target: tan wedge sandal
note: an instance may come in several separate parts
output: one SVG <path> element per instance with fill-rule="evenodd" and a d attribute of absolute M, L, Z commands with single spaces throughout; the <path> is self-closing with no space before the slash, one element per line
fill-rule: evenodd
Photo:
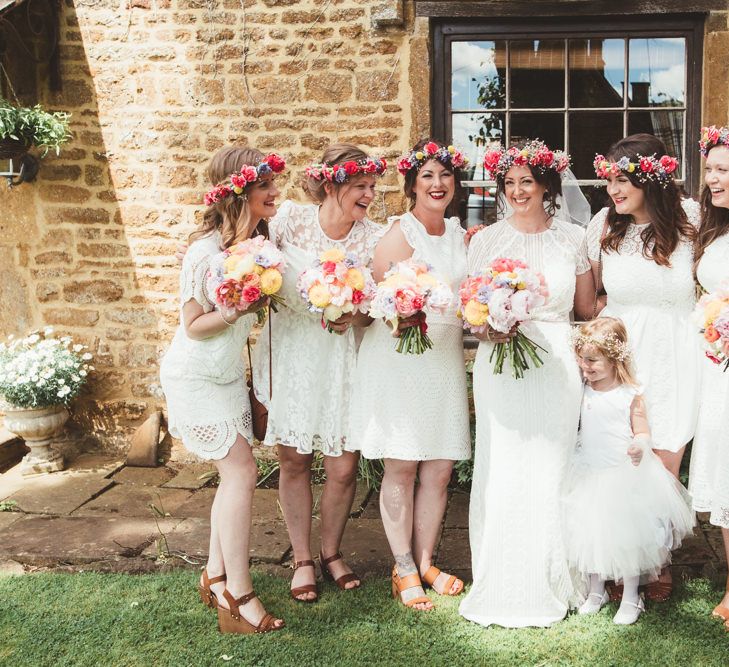
<path fill-rule="evenodd" d="M 395 566 L 392 571 L 392 596 L 397 599 L 403 605 L 416 611 L 430 611 L 432 609 L 416 609 L 415 605 L 421 603 L 433 603 L 427 596 L 418 596 L 406 602 L 402 599 L 401 593 L 407 590 L 414 588 L 423 587 L 419 575 L 416 573 L 411 574 L 404 577 L 400 577 Z"/>
<path fill-rule="evenodd" d="M 343 555 L 339 552 L 325 559 L 320 551 L 319 559 L 323 577 L 332 581 L 337 585 L 340 590 L 354 590 L 360 587 L 361 583 L 360 577 L 352 572 L 344 574 L 335 580 L 329 569 L 329 564 L 343 559 Z M 356 586 L 353 586 L 348 589 L 345 585 L 354 581 L 358 582 Z"/>
<path fill-rule="evenodd" d="M 291 596 L 296 602 L 307 603 L 313 603 L 318 601 L 318 588 L 315 582 L 314 584 L 307 584 L 294 588 L 290 589 Z M 311 559 L 294 562 L 294 571 L 301 567 L 311 566 L 314 570 L 314 577 L 316 578 L 315 562 Z M 316 597 L 309 599 L 296 597 L 308 593 L 314 593 Z"/>
<path fill-rule="evenodd" d="M 446 596 L 459 596 L 463 591 L 464 585 L 463 581 L 453 575 L 448 575 L 447 581 L 440 594 Z M 422 580 L 435 591 L 434 583 L 439 575 L 441 574 L 441 570 L 436 567 L 431 565 L 422 577 Z M 457 581 L 457 586 L 455 594 L 450 592 L 453 586 Z"/>
<path fill-rule="evenodd" d="M 278 626 L 275 625 L 277 620 L 272 614 L 266 613 L 257 626 L 255 626 L 244 618 L 239 609 L 256 597 L 254 590 L 236 600 L 229 591 L 225 589 L 223 594 L 230 608 L 225 609 L 220 606 L 217 607 L 219 632 L 224 633 L 247 634 L 261 634 L 280 630 L 285 627 L 285 622 Z"/>
<path fill-rule="evenodd" d="M 202 583 L 198 583 L 198 589 L 201 600 L 203 604 L 212 609 L 217 608 L 218 604 L 217 598 L 215 594 L 211 589 L 211 585 L 219 582 L 223 582 L 227 579 L 226 574 L 211 578 L 209 578 L 206 568 L 202 571 Z"/>

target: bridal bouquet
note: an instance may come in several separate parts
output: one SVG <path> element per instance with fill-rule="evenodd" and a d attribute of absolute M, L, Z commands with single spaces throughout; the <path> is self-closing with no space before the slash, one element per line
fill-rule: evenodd
<path fill-rule="evenodd" d="M 700 326 L 700 330 L 703 335 L 706 356 L 714 363 L 724 365 L 724 373 L 729 367 L 729 282 L 725 282 L 719 289 L 714 292 L 703 295 L 696 306 L 695 316 Z"/>
<path fill-rule="evenodd" d="M 432 342 L 427 333 L 426 312 L 444 313 L 453 302 L 453 294 L 449 286 L 433 275 L 432 268 L 427 264 L 409 259 L 396 264 L 386 273 L 383 280 L 376 286 L 376 293 L 368 314 L 374 318 L 383 318 L 396 331 L 401 320 L 419 316 L 419 323 L 408 327 L 401 332 L 396 348 L 399 353 L 420 354 L 432 347 Z"/>
<path fill-rule="evenodd" d="M 519 379 L 529 367 L 529 359 L 537 368 L 543 364 L 536 350 L 547 351 L 524 335 L 518 327 L 522 323 L 530 319 L 533 309 L 544 304 L 548 295 L 546 284 L 542 275 L 532 270 L 523 261 L 499 257 L 482 271 L 467 278 L 460 287 L 458 316 L 462 318 L 464 328 L 475 333 L 483 333 L 489 326 L 498 332 L 507 333 L 517 326 L 515 336 L 505 343 L 496 343 L 489 360 L 494 363 L 494 374 L 502 374 L 504 361 L 508 358 L 514 378 Z"/>
<path fill-rule="evenodd" d="M 210 276 L 210 283 L 214 291 L 216 303 L 223 308 L 245 310 L 264 296 L 270 297 L 272 310 L 276 310 L 275 303 L 284 303 L 283 299 L 278 293 L 282 284 L 282 274 L 285 268 L 285 261 L 282 252 L 272 243 L 261 235 L 235 244 L 214 258 L 211 263 Z M 258 313 L 259 322 L 263 320 L 264 310 L 260 309 Z"/>
<path fill-rule="evenodd" d="M 369 304 L 373 297 L 376 287 L 369 271 L 361 260 L 354 253 L 347 253 L 336 247 L 322 252 L 315 264 L 302 272 L 297 281 L 297 290 L 311 312 L 322 313 L 322 327 L 333 333 L 330 323 L 346 313 L 367 312 Z"/>

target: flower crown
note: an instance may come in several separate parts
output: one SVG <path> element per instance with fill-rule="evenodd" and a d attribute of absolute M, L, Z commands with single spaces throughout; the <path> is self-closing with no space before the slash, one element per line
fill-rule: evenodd
<path fill-rule="evenodd" d="M 387 161 L 383 158 L 369 158 L 353 161 L 347 161 L 341 164 L 315 163 L 308 166 L 305 171 L 307 177 L 317 180 L 326 180 L 334 183 L 341 184 L 345 182 L 354 175 L 362 174 L 380 176 L 387 170 Z"/>
<path fill-rule="evenodd" d="M 404 176 L 412 169 L 420 170 L 424 163 L 432 159 L 439 161 L 444 165 L 449 165 L 453 168 L 464 168 L 469 162 L 468 158 L 458 149 L 452 145 L 446 146 L 440 146 L 434 142 L 428 142 L 421 149 L 409 152 L 400 157 L 397 164 L 397 168 L 400 174 Z"/>
<path fill-rule="evenodd" d="M 699 142 L 700 151 L 704 157 L 707 157 L 710 150 L 718 145 L 724 145 L 729 147 L 729 127 L 718 127 L 713 125 L 708 127 L 703 127 L 701 131 L 701 138 Z"/>
<path fill-rule="evenodd" d="M 594 346 L 601 350 L 605 351 L 607 357 L 613 360 L 624 362 L 629 360 L 632 355 L 629 345 L 623 341 L 612 331 L 604 333 L 590 335 L 582 332 L 578 329 L 573 329 L 571 336 L 572 344 L 576 351 L 588 345 Z"/>
<path fill-rule="evenodd" d="M 617 162 L 611 162 L 605 156 L 597 154 L 593 164 L 596 175 L 600 178 L 605 179 L 610 175 L 616 175 L 622 172 L 635 175 L 640 182 L 644 183 L 650 180 L 656 180 L 665 188 L 672 179 L 671 175 L 678 169 L 679 163 L 676 158 L 666 155 L 657 158 L 656 154 L 649 156 L 638 155 L 638 162 L 633 162 L 626 156 L 621 157 Z"/>
<path fill-rule="evenodd" d="M 485 152 L 483 163 L 484 169 L 489 172 L 491 177 L 504 176 L 512 166 L 530 166 L 538 169 L 541 173 L 545 173 L 547 169 L 552 169 L 558 173 L 562 173 L 569 167 L 571 160 L 570 156 L 564 151 L 552 151 L 542 140 L 536 139 L 529 142 L 522 147 L 513 146 L 507 149 L 500 145 Z"/>
<path fill-rule="evenodd" d="M 257 165 L 243 165 L 240 170 L 230 175 L 227 183 L 219 184 L 205 194 L 204 199 L 205 205 L 210 206 L 229 196 L 242 196 L 246 186 L 271 173 L 277 174 L 283 171 L 286 165 L 285 160 L 274 152 L 267 156 Z"/>

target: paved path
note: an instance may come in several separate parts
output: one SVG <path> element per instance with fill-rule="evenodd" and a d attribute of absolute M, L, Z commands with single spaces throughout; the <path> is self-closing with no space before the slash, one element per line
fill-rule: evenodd
<path fill-rule="evenodd" d="M 207 552 L 210 507 L 216 490 L 211 485 L 213 468 L 207 465 L 189 465 L 178 469 L 125 467 L 121 460 L 88 453 L 75 460 L 67 471 L 23 478 L 17 466 L 0 476 L 0 516 L 0 571 L 19 572 L 37 567 L 73 570 L 84 569 L 130 572 L 157 571 L 180 566 L 195 567 L 204 563 Z M 363 575 L 384 575 L 390 570 L 391 559 L 379 515 L 377 494 L 358 485 L 352 516 L 341 549 L 357 572 Z M 254 564 L 273 573 L 285 574 L 291 564 L 291 549 L 275 489 L 257 489 L 254 496 L 251 554 Z M 437 563 L 441 567 L 470 580 L 470 554 L 467 529 L 468 494 L 452 491 L 439 542 Z M 726 569 L 720 530 L 703 522 L 692 537 L 674 556 L 674 574 L 685 577 L 698 576 L 721 577 Z M 315 506 L 311 553 L 318 553 L 318 510 Z M 315 490 L 315 505 L 322 490 L 319 486 Z"/>

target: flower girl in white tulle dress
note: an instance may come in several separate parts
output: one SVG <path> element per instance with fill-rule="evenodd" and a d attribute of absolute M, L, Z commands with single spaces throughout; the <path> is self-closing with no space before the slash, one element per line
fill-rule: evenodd
<path fill-rule="evenodd" d="M 585 382 L 581 411 L 579 440 L 567 482 L 564 499 L 564 510 L 567 550 L 570 566 L 589 580 L 589 596 L 579 609 L 580 614 L 597 613 L 608 600 L 605 580 L 622 581 L 624 586 L 622 602 L 614 618 L 615 624 L 633 624 L 645 609 L 638 590 L 640 582 L 655 579 L 670 559 L 671 550 L 678 547 L 683 537 L 693 532 L 694 519 L 685 489 L 665 468 L 651 449 L 651 439 L 644 402 L 632 371 L 625 327 L 619 319 L 603 317 L 584 324 L 575 331 L 574 346 Z"/>

